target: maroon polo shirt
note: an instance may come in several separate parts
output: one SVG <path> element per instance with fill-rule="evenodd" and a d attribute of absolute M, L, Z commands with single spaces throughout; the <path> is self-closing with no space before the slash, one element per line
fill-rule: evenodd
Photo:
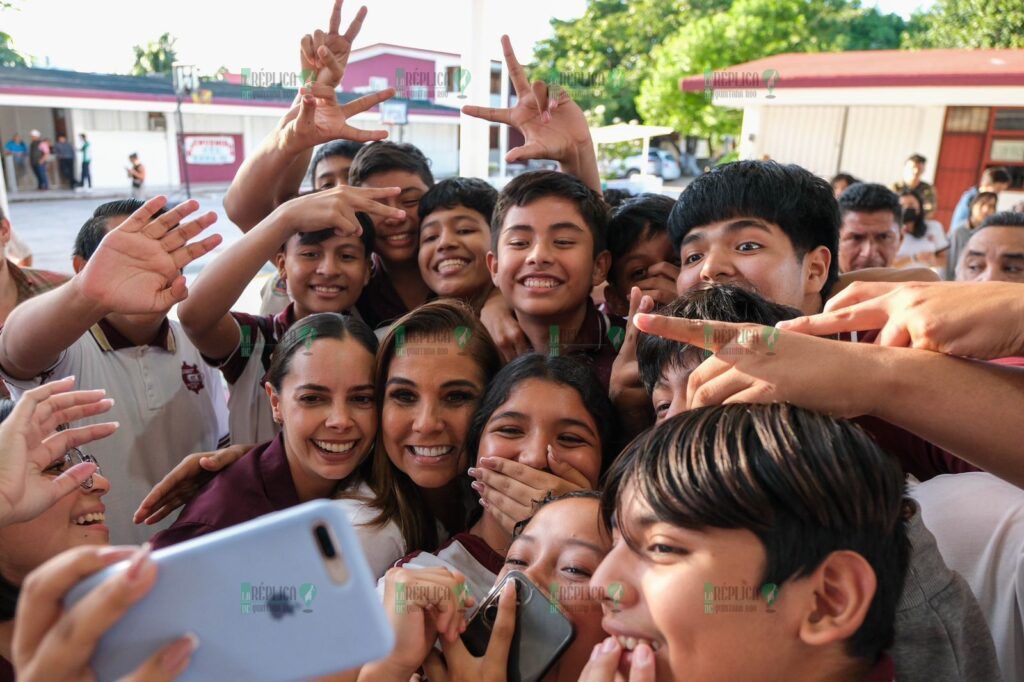
<path fill-rule="evenodd" d="M 283 442 L 283 435 L 279 434 L 274 440 L 256 447 L 215 476 L 184 508 L 175 523 L 169 528 L 155 535 L 149 542 L 156 549 L 176 544 L 180 542 L 241 523 L 263 515 L 296 506 L 300 503 L 286 457 Z"/>
<path fill-rule="evenodd" d="M 606 393 L 609 388 L 612 366 L 624 339 L 626 323 L 623 318 L 604 312 L 599 311 L 590 298 L 587 298 L 586 311 L 582 325 L 573 342 L 560 347 L 561 354 L 576 358 L 593 369 Z"/>
<path fill-rule="evenodd" d="M 363 290 L 356 304 L 356 308 L 362 318 L 373 330 L 391 323 L 410 311 L 409 310 L 394 287 L 389 277 L 385 272 L 381 260 L 377 255 L 373 253 L 371 276 L 367 285 Z M 431 293 L 426 300 L 432 300 L 437 297 L 435 293 Z"/>
<path fill-rule="evenodd" d="M 233 311 L 231 313 L 239 326 L 241 336 L 239 345 L 227 359 L 206 358 L 211 365 L 218 366 L 229 384 L 234 384 L 245 370 L 258 336 L 262 335 L 265 339 L 264 353 L 261 362 L 265 372 L 269 369 L 272 353 L 289 328 L 295 323 L 295 307 L 292 301 L 278 314 L 271 316 L 261 316 Z"/>

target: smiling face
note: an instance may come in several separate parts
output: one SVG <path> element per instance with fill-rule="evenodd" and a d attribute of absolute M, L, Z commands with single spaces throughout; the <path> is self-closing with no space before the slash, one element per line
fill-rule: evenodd
<path fill-rule="evenodd" d="M 364 187 L 380 188 L 401 187 L 401 193 L 397 196 L 379 199 L 380 203 L 405 211 L 405 217 L 401 219 L 372 215 L 375 231 L 375 240 L 374 251 L 386 265 L 395 264 L 415 263 L 419 239 L 419 218 L 418 209 L 419 201 L 429 188 L 418 174 L 402 170 L 391 170 L 370 175 L 360 185 Z"/>
<path fill-rule="evenodd" d="M 27 522 L 8 525 L 0 528 L 0 574 L 12 583 L 20 585 L 28 573 L 63 551 L 82 545 L 106 545 L 109 541 L 109 531 L 104 519 L 105 507 L 101 499 L 110 491 L 110 482 L 97 472 L 93 477 L 93 487 L 89 490 L 79 488 L 59 500 L 42 514 Z M 63 463 L 44 470 L 45 475 L 56 478 L 65 467 Z"/>
<path fill-rule="evenodd" d="M 616 603 L 605 601 L 604 629 L 629 648 L 630 640 L 644 640 L 655 649 L 657 680 L 719 680 L 762 679 L 766 669 L 782 675 L 791 659 L 804 653 L 796 637 L 787 635 L 800 629 L 800 601 L 809 598 L 797 580 L 785 583 L 769 613 L 761 596 L 761 579 L 767 558 L 762 544 L 750 530 L 709 529 L 701 533 L 655 520 L 649 506 L 632 494 L 630 485 L 623 492 L 621 511 L 617 510 L 617 525 L 634 540 L 635 550 L 624 541 L 617 529 L 614 535 L 614 545 L 592 578 L 593 585 L 606 590 L 614 584 L 622 595 Z M 713 598 L 715 613 L 705 611 L 705 592 L 709 584 L 713 588 L 738 588 L 726 602 Z M 630 653 L 620 659 L 620 670 L 628 674 Z M 736 656 L 736 647 L 741 641 L 744 655 Z M 741 612 L 729 611 L 725 607 L 738 607 Z"/>
<path fill-rule="evenodd" d="M 493 282 L 500 289 L 505 300 L 518 314 L 540 318 L 556 318 L 576 313 L 589 297 L 591 289 L 605 280 L 610 256 L 606 250 L 595 258 L 593 235 L 573 201 L 558 197 L 543 197 L 523 206 L 513 206 L 506 213 L 498 240 L 497 251 L 488 253 L 487 259 Z"/>
<path fill-rule="evenodd" d="M 360 237 L 332 235 L 319 243 L 301 243 L 299 234 L 291 237 L 276 258 L 278 273 L 286 280 L 289 296 L 294 303 L 297 320 L 318 312 L 347 312 L 357 301 L 370 276 L 370 262 Z"/>
<path fill-rule="evenodd" d="M 452 208 L 440 208 L 426 216 L 420 228 L 418 261 L 422 278 L 429 288 L 440 296 L 446 296 L 469 299 L 490 286 L 490 275 L 487 268 L 486 256 L 490 243 L 490 230 L 487 220 L 478 211 L 459 205 Z"/>
<path fill-rule="evenodd" d="M 869 212 L 847 211 L 843 217 L 840 231 L 839 252 L 839 262 L 840 272 L 845 272 L 874 267 L 889 267 L 895 259 L 902 240 L 901 227 L 893 213 L 887 210 Z"/>
<path fill-rule="evenodd" d="M 599 500 L 592 498 L 568 498 L 547 504 L 538 511 L 509 547 L 504 566 L 494 584 L 499 583 L 510 570 L 520 571 L 559 604 L 574 626 L 576 634 L 574 641 L 558 660 L 545 679 L 572 681 L 578 680 L 594 646 L 606 636 L 601 626 L 601 594 L 591 588 L 590 579 L 611 546 L 611 541 L 599 518 Z"/>
<path fill-rule="evenodd" d="M 294 352 L 279 393 L 268 384 L 267 388 L 275 420 L 282 424 L 286 454 L 300 498 L 305 490 L 316 493 L 309 498 L 329 495 L 339 481 L 350 476 L 372 447 L 376 434 L 378 421 L 373 380 L 374 356 L 351 336 L 343 339 L 321 338 Z"/>
<path fill-rule="evenodd" d="M 820 293 L 826 282 L 831 256 L 826 246 L 819 246 L 798 259 L 790 238 L 777 225 L 754 218 L 741 218 L 709 224 L 690 230 L 682 240 L 680 251 L 681 268 L 676 290 L 679 295 L 708 284 L 734 284 L 759 294 L 767 300 L 801 309 L 806 313 L 819 313 L 822 305 Z"/>
<path fill-rule="evenodd" d="M 495 410 L 483 428 L 477 457 L 500 457 L 513 460 L 542 471 L 549 471 L 548 452 L 549 446 L 556 458 L 583 474 L 592 487 L 596 488 L 600 474 L 602 449 L 597 425 L 584 404 L 579 392 L 569 386 L 544 379 L 535 378 L 523 381 L 514 388 L 505 402 Z"/>
<path fill-rule="evenodd" d="M 970 237 L 956 271 L 956 281 L 993 281 L 1024 282 L 1024 228 L 1013 226 L 991 226 L 980 230 Z"/>
<path fill-rule="evenodd" d="M 486 380 L 482 369 L 471 355 L 462 351 L 454 341 L 412 338 L 406 339 L 389 363 L 383 402 L 381 422 L 383 446 L 392 463 L 421 488 L 442 488 L 469 468 L 465 445 L 472 416 L 484 391 Z"/>

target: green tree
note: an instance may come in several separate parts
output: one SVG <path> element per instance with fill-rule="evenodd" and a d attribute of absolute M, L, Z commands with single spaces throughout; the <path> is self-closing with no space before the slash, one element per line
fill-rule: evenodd
<path fill-rule="evenodd" d="M 708 15 L 685 25 L 652 52 L 650 71 L 641 85 L 635 105 L 647 124 L 671 126 L 682 133 L 715 139 L 739 132 L 742 115 L 739 110 L 711 104 L 702 93 L 685 93 L 680 90 L 680 79 L 689 75 L 699 74 L 785 52 L 814 52 L 859 49 L 897 48 L 905 23 L 898 16 L 880 14 L 875 8 L 865 9 L 858 3 L 845 0 L 736 0 L 728 10 Z"/>
<path fill-rule="evenodd" d="M 912 17 L 903 39 L 904 46 L 914 48 L 1024 48 L 1024 4 L 1017 0 L 937 0 L 928 12 L 918 11 Z"/>
<path fill-rule="evenodd" d="M 144 75 L 153 73 L 162 74 L 172 74 L 172 64 L 176 61 L 176 53 L 174 47 L 176 39 L 165 32 L 155 41 L 150 41 L 145 47 L 137 45 L 133 47 L 135 55 L 135 62 L 131 72 L 134 75 Z"/>
<path fill-rule="evenodd" d="M 0 66 L 8 67 L 19 66 L 23 67 L 26 66 L 26 59 L 13 47 L 13 41 L 10 35 L 4 32 L 0 31 Z"/>
<path fill-rule="evenodd" d="M 675 32 L 689 17 L 711 8 L 727 6 L 729 0 L 629 0 L 591 0 L 583 16 L 569 21 L 551 20 L 554 36 L 540 42 L 535 49 L 535 61 L 530 73 L 532 79 L 541 79 L 566 87 L 581 108 L 597 115 L 598 123 L 609 123 L 617 119 L 626 121 L 638 118 L 634 101 L 649 64 L 651 47 L 660 43 Z"/>

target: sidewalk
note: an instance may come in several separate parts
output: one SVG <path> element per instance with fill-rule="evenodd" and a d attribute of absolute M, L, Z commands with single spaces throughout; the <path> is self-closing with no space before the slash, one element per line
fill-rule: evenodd
<path fill-rule="evenodd" d="M 43 191 L 33 189 L 29 190 L 20 190 L 15 194 L 8 190 L 7 198 L 10 203 L 46 201 L 73 200 L 87 199 L 106 200 L 130 197 L 130 188 L 126 186 L 122 188 L 83 188 L 75 190 L 62 188 Z M 181 184 L 173 186 L 157 186 L 145 188 L 145 197 L 151 197 L 162 194 L 171 197 L 185 197 L 185 186 Z M 230 183 L 193 183 L 191 187 L 193 196 L 198 195 L 216 193 L 224 193 L 227 189 Z"/>

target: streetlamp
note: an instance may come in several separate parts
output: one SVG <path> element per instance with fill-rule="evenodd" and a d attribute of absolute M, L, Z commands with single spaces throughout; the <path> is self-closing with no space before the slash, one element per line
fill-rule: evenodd
<path fill-rule="evenodd" d="M 192 92 L 196 90 L 198 85 L 198 75 L 195 66 L 182 64 L 177 62 L 172 65 L 172 76 L 176 99 L 176 117 L 178 133 L 177 134 L 179 157 L 184 176 L 187 197 L 191 200 L 191 192 L 188 165 L 185 151 L 183 119 L 181 107 L 184 97 L 191 97 Z"/>

